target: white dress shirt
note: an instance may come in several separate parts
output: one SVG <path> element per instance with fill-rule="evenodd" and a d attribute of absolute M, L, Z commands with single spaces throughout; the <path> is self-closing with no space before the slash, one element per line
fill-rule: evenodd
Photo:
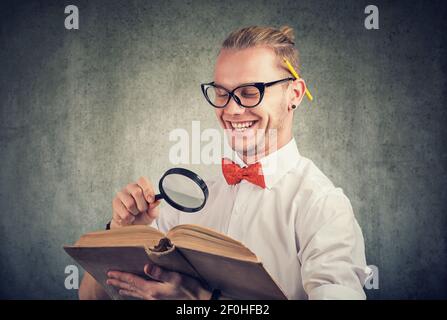
<path fill-rule="evenodd" d="M 197 224 L 217 230 L 241 242 L 254 252 L 289 299 L 365 299 L 363 288 L 364 281 L 369 275 L 370 270 L 366 265 L 362 232 L 356 220 L 349 200 L 344 194 L 341 188 L 336 188 L 312 161 L 300 155 L 295 141 L 293 138 L 288 144 L 260 160 L 264 173 L 266 185 L 265 189 L 243 180 L 238 185 L 228 185 L 222 174 L 214 179 L 206 181 L 209 189 L 209 198 L 204 208 L 196 214 L 190 214 L 177 211 L 168 205 L 162 206 L 158 219 L 152 224 L 164 232 L 179 224 Z M 236 156 L 232 159 L 241 166 L 245 166 L 244 162 Z"/>

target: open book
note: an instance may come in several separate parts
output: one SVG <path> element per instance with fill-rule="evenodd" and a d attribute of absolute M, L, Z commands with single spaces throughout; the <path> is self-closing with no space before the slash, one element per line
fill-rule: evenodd
<path fill-rule="evenodd" d="M 173 227 L 166 235 L 154 228 L 147 226 L 130 226 L 111 230 L 94 232 L 85 234 L 72 246 L 64 246 L 65 251 L 101 284 L 112 299 L 122 299 L 115 287 L 106 284 L 108 270 L 115 270 L 133 273 L 143 277 L 148 278 L 143 271 L 144 265 L 151 262 L 169 270 L 178 272 L 195 277 L 210 288 L 221 290 L 224 296 L 236 299 L 288 299 L 265 269 L 254 253 L 253 253 L 241 243 L 225 235 L 208 228 L 189 224 Z"/>

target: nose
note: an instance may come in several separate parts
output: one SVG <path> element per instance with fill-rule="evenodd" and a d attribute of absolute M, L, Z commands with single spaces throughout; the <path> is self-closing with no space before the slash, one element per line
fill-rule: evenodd
<path fill-rule="evenodd" d="M 244 113 L 246 109 L 238 105 L 234 99 L 232 97 L 224 109 L 224 113 L 228 115 L 240 115 Z"/>

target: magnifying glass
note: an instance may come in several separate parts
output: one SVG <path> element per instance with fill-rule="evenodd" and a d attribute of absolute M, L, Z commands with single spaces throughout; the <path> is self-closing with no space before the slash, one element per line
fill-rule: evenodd
<path fill-rule="evenodd" d="M 165 172 L 159 182 L 159 188 L 160 194 L 155 195 L 155 201 L 163 199 L 171 206 L 178 210 L 190 213 L 196 212 L 202 209 L 205 205 L 209 194 L 207 185 L 197 174 L 189 170 L 182 168 L 172 168 Z"/>

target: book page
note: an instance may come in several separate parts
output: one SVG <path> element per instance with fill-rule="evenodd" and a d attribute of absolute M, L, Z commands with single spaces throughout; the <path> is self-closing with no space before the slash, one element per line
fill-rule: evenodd
<path fill-rule="evenodd" d="M 255 254 L 252 252 L 240 242 L 233 239 L 212 229 L 192 224 L 185 224 L 183 225 L 179 225 L 173 228 L 168 232 L 167 236 L 177 247 L 188 248 L 213 254 L 231 257 L 237 259 L 252 261 L 257 262 L 258 260 Z"/>
<path fill-rule="evenodd" d="M 109 230 L 100 231 L 88 233 L 84 235 L 76 242 L 74 246 L 91 247 L 109 247 L 132 246 L 148 246 L 152 248 L 158 244 L 161 238 L 166 237 L 163 233 L 153 227 L 138 225 L 130 226 Z"/>

